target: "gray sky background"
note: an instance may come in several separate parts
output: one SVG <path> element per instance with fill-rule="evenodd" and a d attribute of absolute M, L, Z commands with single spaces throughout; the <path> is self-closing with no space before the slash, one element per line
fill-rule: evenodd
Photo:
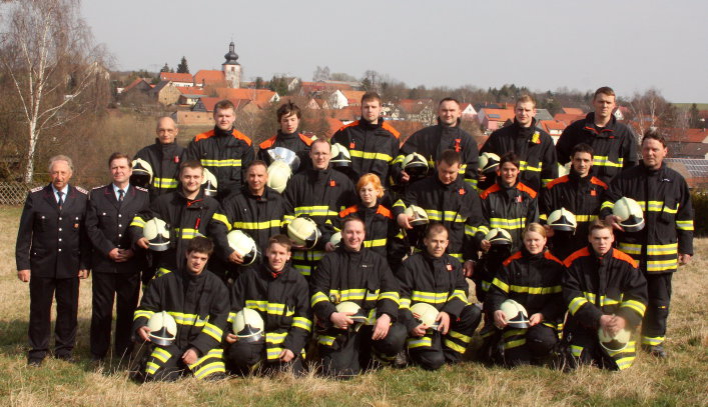
<path fill-rule="evenodd" d="M 331 72 L 345 72 L 360 78 L 369 68 L 414 87 L 419 85 L 456 87 L 468 84 L 482 88 L 499 87 L 506 83 L 526 86 L 535 91 L 564 87 L 585 91 L 609 84 L 623 97 L 655 87 L 671 102 L 708 102 L 708 2 L 704 0 L 596 0 L 592 1 L 542 0 L 433 1 L 363 0 L 356 2 L 324 1 L 148 0 L 83 0 L 83 17 L 91 25 L 96 41 L 105 44 L 116 59 L 116 70 L 158 69 L 166 62 L 174 69 L 182 56 L 186 56 L 191 73 L 204 69 L 220 69 L 230 41 L 234 40 L 246 81 L 261 76 L 268 79 L 274 74 L 290 74 L 310 81 L 316 66 L 329 66 Z"/>

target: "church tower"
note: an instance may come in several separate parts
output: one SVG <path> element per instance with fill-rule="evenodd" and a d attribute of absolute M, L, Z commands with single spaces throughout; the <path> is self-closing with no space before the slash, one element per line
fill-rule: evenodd
<path fill-rule="evenodd" d="M 241 78 L 242 74 L 242 70 L 241 65 L 237 61 L 239 56 L 234 52 L 235 45 L 233 41 L 229 44 L 229 51 L 224 57 L 226 61 L 222 65 L 225 79 L 228 87 L 231 88 L 240 88 Z"/>

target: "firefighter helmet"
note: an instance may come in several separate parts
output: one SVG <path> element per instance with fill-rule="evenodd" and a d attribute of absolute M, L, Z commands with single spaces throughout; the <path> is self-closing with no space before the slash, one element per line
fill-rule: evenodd
<path fill-rule="evenodd" d="M 280 193 L 283 193 L 292 174 L 292 169 L 285 161 L 275 160 L 268 166 L 267 171 L 268 177 L 267 186 L 275 190 Z"/>
<path fill-rule="evenodd" d="M 141 187 L 146 188 L 152 183 L 153 175 L 153 171 L 151 165 L 147 161 L 140 158 L 136 158 L 136 159 L 132 161 L 132 174 L 130 177 L 130 183 Z"/>
<path fill-rule="evenodd" d="M 402 163 L 403 170 L 409 175 L 411 181 L 423 178 L 427 175 L 429 168 L 428 162 L 423 155 L 414 152 L 405 156 Z"/>
<path fill-rule="evenodd" d="M 500 310 L 504 313 L 508 325 L 514 328 L 529 328 L 529 320 L 527 312 L 525 308 L 520 304 L 514 300 L 508 299 L 501 304 Z"/>
<path fill-rule="evenodd" d="M 350 301 L 345 301 L 336 305 L 337 312 L 346 313 L 350 313 L 349 317 L 354 321 L 358 323 L 370 323 L 369 319 L 365 311 L 359 305 L 354 302 Z"/>
<path fill-rule="evenodd" d="M 577 223 L 575 215 L 565 208 L 561 208 L 554 211 L 549 214 L 547 220 L 547 224 L 554 230 L 570 232 L 575 232 L 577 227 Z"/>
<path fill-rule="evenodd" d="M 598 331 L 598 337 L 601 347 L 608 352 L 619 352 L 625 349 L 628 345 L 631 339 L 631 331 L 627 329 L 623 329 L 612 335 L 607 334 L 601 326 Z"/>
<path fill-rule="evenodd" d="M 145 223 L 143 230 L 143 235 L 148 241 L 148 246 L 150 250 L 160 252 L 165 251 L 169 248 L 170 242 L 170 237 L 169 226 L 161 219 L 155 217 Z"/>
<path fill-rule="evenodd" d="M 297 245 L 305 247 L 307 249 L 313 249 L 321 236 L 321 233 L 316 223 L 310 217 L 297 217 L 288 225 L 287 230 L 288 237 Z"/>
<path fill-rule="evenodd" d="M 329 242 L 336 248 L 337 248 L 340 246 L 342 238 L 342 236 L 341 232 L 335 232 L 331 237 Z"/>
<path fill-rule="evenodd" d="M 643 229 L 645 225 L 643 211 L 640 205 L 633 199 L 625 197 L 623 197 L 616 201 L 613 208 L 613 215 L 620 217 L 620 224 L 625 232 L 637 232 Z"/>
<path fill-rule="evenodd" d="M 496 154 L 490 152 L 486 152 L 479 155 L 478 167 L 482 172 L 482 173 L 486 174 L 494 172 L 498 168 L 500 161 L 500 157 Z"/>
<path fill-rule="evenodd" d="M 242 265 L 247 266 L 255 263 L 260 256 L 258 246 L 252 237 L 240 230 L 233 230 L 227 234 L 227 240 L 229 245 L 238 255 L 242 257 L 243 261 Z"/>
<path fill-rule="evenodd" d="M 336 144 L 331 145 L 331 162 L 334 167 L 350 167 L 352 162 L 350 153 L 347 148 L 339 143 L 334 143 Z"/>
<path fill-rule="evenodd" d="M 296 172 L 300 166 L 300 159 L 297 154 L 293 151 L 289 149 L 282 147 L 275 147 L 267 151 L 272 163 L 277 161 L 281 161 L 288 165 L 291 168 L 292 172 Z"/>
<path fill-rule="evenodd" d="M 218 184 L 216 176 L 210 171 L 206 168 L 203 168 L 203 172 L 202 187 L 204 191 L 204 195 L 213 197 L 217 195 Z"/>
<path fill-rule="evenodd" d="M 232 327 L 233 332 L 239 339 L 241 341 L 252 343 L 260 342 L 264 340 L 264 333 L 265 323 L 259 312 L 250 308 L 244 308 L 237 312 L 233 320 Z"/>
<path fill-rule="evenodd" d="M 438 329 L 439 324 L 436 320 L 440 312 L 432 305 L 427 303 L 419 302 L 411 306 L 410 310 L 415 318 L 419 323 L 424 324 L 429 328 Z"/>
<path fill-rule="evenodd" d="M 170 346 L 176 337 L 177 331 L 177 325 L 175 319 L 166 311 L 161 311 L 153 314 L 150 318 L 147 325 L 150 330 L 149 336 L 151 341 L 152 342 L 159 346 Z"/>
<path fill-rule="evenodd" d="M 413 226 L 425 225 L 429 223 L 429 218 L 426 211 L 422 208 L 418 206 L 414 205 L 410 205 L 405 209 L 404 214 L 409 217 L 409 223 Z"/>
<path fill-rule="evenodd" d="M 485 235 L 484 240 L 488 241 L 493 245 L 512 245 L 513 241 L 511 234 L 507 230 L 499 228 L 493 228 Z"/>

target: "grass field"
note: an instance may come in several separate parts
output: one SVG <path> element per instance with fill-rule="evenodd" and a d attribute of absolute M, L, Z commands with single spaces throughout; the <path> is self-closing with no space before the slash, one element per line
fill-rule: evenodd
<path fill-rule="evenodd" d="M 0 365 L 4 367 L 0 373 L 0 406 L 13 406 L 291 406 L 476 406 L 499 405 L 529 406 L 630 406 L 637 405 L 660 406 L 708 406 L 708 262 L 705 258 L 708 248 L 708 240 L 696 240 L 697 254 L 691 265 L 684 267 L 674 276 L 674 296 L 669 324 L 667 348 L 671 353 L 671 358 L 663 362 L 640 353 L 634 366 L 622 372 L 607 372 L 587 367 L 570 374 L 534 367 L 514 369 L 487 368 L 473 362 L 446 367 L 437 372 L 426 372 L 413 367 L 402 370 L 385 369 L 344 382 L 312 377 L 297 379 L 284 375 L 273 378 L 234 379 L 205 383 L 187 379 L 174 383 L 137 385 L 130 381 L 125 370 L 111 368 L 99 371 L 92 370 L 88 354 L 91 280 L 81 283 L 77 361 L 73 364 L 48 358 L 40 369 L 26 367 L 28 304 L 28 285 L 17 281 L 14 258 L 14 242 L 21 208 L 0 207 L 0 223 L 6 236 L 0 244 L 0 255 L 6 259 L 0 266 Z"/>

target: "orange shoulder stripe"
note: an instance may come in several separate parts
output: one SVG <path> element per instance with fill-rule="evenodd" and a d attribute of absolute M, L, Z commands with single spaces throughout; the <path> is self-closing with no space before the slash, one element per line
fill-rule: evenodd
<path fill-rule="evenodd" d="M 397 131 L 392 125 L 385 121 L 384 121 L 382 125 L 382 128 L 386 129 L 388 131 L 397 139 L 401 138 L 400 137 L 400 132 Z"/>
<path fill-rule="evenodd" d="M 639 267 L 638 266 L 637 261 L 627 254 L 615 248 L 614 250 L 613 248 L 613 253 L 612 257 L 629 263 L 635 268 Z"/>
<path fill-rule="evenodd" d="M 546 259 L 554 261 L 561 265 L 563 265 L 563 262 L 561 261 L 556 257 L 549 252 L 547 250 L 544 254 L 544 256 Z"/>
<path fill-rule="evenodd" d="M 550 189 L 556 185 L 563 183 L 568 182 L 569 178 L 568 175 L 567 175 L 560 177 L 553 180 L 549 182 L 546 186 L 547 189 Z"/>
<path fill-rule="evenodd" d="M 495 183 L 495 184 L 486 189 L 480 196 L 481 199 L 486 199 L 490 194 L 500 190 L 500 189 L 499 185 Z"/>
<path fill-rule="evenodd" d="M 298 134 L 300 138 L 307 146 L 311 146 L 314 140 L 308 137 L 301 133 Z"/>
<path fill-rule="evenodd" d="M 393 218 L 391 211 L 387 208 L 382 205 L 378 205 L 378 207 L 376 213 L 381 215 L 390 219 L 394 219 Z"/>
<path fill-rule="evenodd" d="M 518 259 L 522 257 L 522 253 L 523 252 L 519 251 L 513 254 L 503 262 L 503 265 L 506 266 L 512 262 L 513 261 Z"/>
<path fill-rule="evenodd" d="M 205 139 L 207 139 L 215 135 L 214 130 L 212 130 L 205 132 L 197 135 L 196 137 L 195 135 L 194 141 L 199 141 Z"/>
<path fill-rule="evenodd" d="M 605 183 L 599 179 L 593 176 L 592 176 L 590 180 L 591 183 L 598 185 L 606 189 L 608 188 L 607 184 Z"/>
<path fill-rule="evenodd" d="M 348 124 L 341 127 L 338 131 L 342 131 L 349 127 L 357 126 L 359 124 L 359 120 L 357 120 L 353 122 Z"/>
<path fill-rule="evenodd" d="M 259 148 L 262 149 L 267 149 L 274 145 L 277 135 L 274 136 L 266 140 L 259 145 Z"/>
<path fill-rule="evenodd" d="M 248 137 L 242 133 L 237 130 L 234 129 L 231 134 L 235 137 L 233 138 L 239 139 L 247 143 L 248 147 L 252 145 L 252 140 Z"/>
<path fill-rule="evenodd" d="M 340 218 L 344 218 L 349 215 L 357 212 L 358 210 L 358 205 L 353 205 L 343 210 L 339 213 L 339 216 Z"/>
<path fill-rule="evenodd" d="M 578 258 L 583 257 L 590 256 L 590 253 L 588 247 L 585 247 L 573 253 L 567 257 L 563 263 L 566 267 L 570 267 L 574 261 Z"/>
<path fill-rule="evenodd" d="M 537 195 L 536 191 L 532 189 L 524 184 L 520 182 L 518 182 L 516 188 L 521 191 L 528 193 L 531 197 L 531 198 L 535 198 Z"/>

